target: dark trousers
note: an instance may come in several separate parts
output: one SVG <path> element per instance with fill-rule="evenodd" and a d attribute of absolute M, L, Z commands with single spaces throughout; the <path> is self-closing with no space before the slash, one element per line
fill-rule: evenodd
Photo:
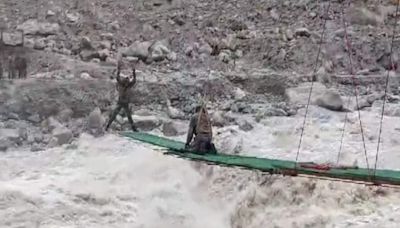
<path fill-rule="evenodd" d="M 127 103 L 118 103 L 118 105 L 113 112 L 106 127 L 106 130 L 108 130 L 108 129 L 117 116 L 121 110 L 122 109 L 124 109 L 125 113 L 127 116 L 129 122 L 133 131 L 137 131 L 136 127 L 134 125 L 133 120 L 131 116 L 131 112 L 129 108 L 129 104 Z"/>
<path fill-rule="evenodd" d="M 196 135 L 193 142 L 191 143 L 190 148 L 195 151 L 201 154 L 210 153 L 216 153 L 216 150 L 214 145 L 212 142 L 212 138 L 210 135 L 202 134 L 198 134 L 200 135 Z"/>

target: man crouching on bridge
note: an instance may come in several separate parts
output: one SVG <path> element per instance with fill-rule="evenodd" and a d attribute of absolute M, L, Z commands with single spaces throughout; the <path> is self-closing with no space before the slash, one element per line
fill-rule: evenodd
<path fill-rule="evenodd" d="M 195 113 L 192 117 L 190 121 L 189 129 L 185 146 L 185 149 L 189 149 L 201 154 L 210 153 L 216 154 L 215 146 L 212 142 L 212 128 L 210 119 L 207 111 L 205 105 L 198 105 L 196 108 Z M 192 141 L 193 135 L 195 135 L 193 142 Z"/>

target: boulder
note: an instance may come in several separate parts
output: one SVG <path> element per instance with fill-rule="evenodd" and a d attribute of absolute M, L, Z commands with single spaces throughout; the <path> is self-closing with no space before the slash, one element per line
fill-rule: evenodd
<path fill-rule="evenodd" d="M 53 137 L 57 139 L 57 144 L 60 145 L 66 144 L 71 142 L 72 138 L 73 138 L 73 134 L 71 130 L 65 127 L 56 127 L 52 132 Z"/>
<path fill-rule="evenodd" d="M 295 36 L 301 36 L 310 37 L 311 35 L 310 31 L 306 28 L 297 28 L 295 31 Z"/>
<path fill-rule="evenodd" d="M 217 111 L 211 114 L 211 121 L 213 126 L 222 127 L 226 125 L 227 121 L 224 115 L 224 112 L 220 111 Z"/>
<path fill-rule="evenodd" d="M 148 41 L 141 42 L 137 41 L 133 43 L 133 44 L 126 48 L 123 48 L 121 51 L 122 55 L 125 56 L 130 57 L 128 56 L 135 57 L 136 57 L 143 61 L 145 61 L 149 56 L 149 49 L 152 45 L 152 43 Z"/>
<path fill-rule="evenodd" d="M 34 19 L 29 19 L 22 24 L 18 26 L 17 27 L 18 30 L 23 30 L 24 34 L 31 35 L 43 35 L 41 36 L 55 35 L 59 32 L 60 28 L 60 26 L 56 23 L 42 22 L 38 22 L 38 20 Z"/>
<path fill-rule="evenodd" d="M 84 49 L 86 50 L 82 50 L 79 54 L 82 60 L 85 61 L 90 61 L 92 59 L 96 58 L 100 58 L 99 52 L 98 52 L 94 50 L 88 50 Z"/>
<path fill-rule="evenodd" d="M 164 43 L 160 41 L 157 41 L 150 47 L 149 52 L 150 50 L 150 55 L 153 61 L 161 61 L 167 58 L 168 56 L 171 52 Z"/>
<path fill-rule="evenodd" d="M 57 121 L 54 117 L 49 117 L 49 118 L 43 121 L 41 125 L 41 126 L 45 132 L 52 132 L 54 129 L 62 127 L 62 124 Z"/>
<path fill-rule="evenodd" d="M 58 113 L 57 118 L 59 121 L 64 122 L 68 122 L 71 118 L 73 115 L 73 111 L 69 108 L 67 108 Z"/>
<path fill-rule="evenodd" d="M 85 36 L 83 36 L 82 38 L 81 36 L 80 45 L 81 50 L 86 49 L 90 50 L 93 49 L 93 46 L 91 41 L 89 37 Z"/>
<path fill-rule="evenodd" d="M 105 119 L 102 115 L 100 108 L 96 107 L 89 115 L 87 121 L 87 128 L 90 130 L 96 130 L 103 129 L 105 123 Z"/>
<path fill-rule="evenodd" d="M 303 83 L 298 85 L 298 86 L 293 88 L 289 88 L 285 90 L 285 95 L 287 99 L 288 99 L 290 103 L 295 104 L 306 105 L 308 101 L 308 98 L 311 87 L 311 83 L 306 82 L 308 83 Z M 313 84 L 313 88 L 311 96 L 311 103 L 314 104 L 316 99 L 327 91 L 327 88 L 323 84 L 318 82 L 314 82 Z"/>
<path fill-rule="evenodd" d="M 167 109 L 168 116 L 172 119 L 183 119 L 185 116 L 185 114 L 180 110 L 171 106 L 168 106 Z"/>
<path fill-rule="evenodd" d="M 237 121 L 238 126 L 239 124 L 239 129 L 243 131 L 250 131 L 254 128 L 252 124 L 249 121 L 242 119 L 238 120 Z"/>
<path fill-rule="evenodd" d="M 330 110 L 337 111 L 341 111 L 343 108 L 343 101 L 340 95 L 337 91 L 333 90 L 327 90 L 324 94 L 317 98 L 316 103 L 318 106 L 323 107 Z"/>
<path fill-rule="evenodd" d="M 37 39 L 34 41 L 34 45 L 33 48 L 37 50 L 44 50 L 46 48 L 46 44 L 45 39 L 41 38 L 43 39 Z"/>
<path fill-rule="evenodd" d="M 135 126 L 141 130 L 148 131 L 152 130 L 160 126 L 161 124 L 161 120 L 155 116 L 140 116 L 134 115 L 132 116 Z"/>
<path fill-rule="evenodd" d="M 170 121 L 163 123 L 162 130 L 163 134 L 168 137 L 169 136 L 174 136 L 183 135 L 185 134 L 188 127 L 183 124 L 180 124 L 176 122 Z"/>

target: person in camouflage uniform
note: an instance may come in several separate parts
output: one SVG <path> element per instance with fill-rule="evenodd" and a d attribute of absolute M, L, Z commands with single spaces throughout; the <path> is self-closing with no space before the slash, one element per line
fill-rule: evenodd
<path fill-rule="evenodd" d="M 199 105 L 195 109 L 196 114 L 193 115 L 190 121 L 188 135 L 187 133 L 187 138 L 185 146 L 186 149 L 189 149 L 201 154 L 210 153 L 217 153 L 214 145 L 212 142 L 212 131 L 211 122 L 206 109 L 205 106 Z M 192 143 L 193 135 L 196 135 L 193 141 Z"/>
<path fill-rule="evenodd" d="M 118 64 L 117 71 L 117 76 L 116 78 L 117 82 L 118 100 L 117 106 L 113 112 L 110 118 L 106 127 L 106 132 L 119 113 L 122 108 L 124 110 L 129 122 L 131 126 L 131 129 L 136 132 L 137 130 L 132 119 L 131 112 L 129 106 L 130 101 L 129 96 L 129 92 L 132 87 L 136 84 L 136 71 L 134 67 L 132 70 L 132 80 L 130 81 L 128 77 L 121 78 L 120 75 L 120 64 Z"/>

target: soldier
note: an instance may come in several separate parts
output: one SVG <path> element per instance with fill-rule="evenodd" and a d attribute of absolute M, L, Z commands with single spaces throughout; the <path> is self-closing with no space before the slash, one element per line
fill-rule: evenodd
<path fill-rule="evenodd" d="M 186 149 L 190 149 L 202 154 L 209 153 L 217 153 L 214 145 L 212 142 L 212 131 L 211 122 L 206 109 L 204 105 L 200 105 L 196 107 L 196 114 L 191 118 L 185 146 Z M 193 135 L 195 135 L 193 142 L 192 141 Z"/>
<path fill-rule="evenodd" d="M 129 107 L 130 100 L 129 99 L 129 90 L 135 85 L 136 81 L 136 72 L 134 67 L 132 70 L 132 75 L 133 79 L 130 81 L 128 77 L 125 77 L 121 79 L 120 74 L 120 64 L 118 64 L 117 71 L 117 78 L 116 76 L 117 84 L 117 88 L 119 97 L 118 98 L 118 103 L 116 108 L 112 114 L 108 123 L 105 130 L 107 131 L 110 126 L 122 108 L 125 112 L 128 118 L 130 124 L 133 131 L 137 132 L 137 128 L 134 125 Z"/>

